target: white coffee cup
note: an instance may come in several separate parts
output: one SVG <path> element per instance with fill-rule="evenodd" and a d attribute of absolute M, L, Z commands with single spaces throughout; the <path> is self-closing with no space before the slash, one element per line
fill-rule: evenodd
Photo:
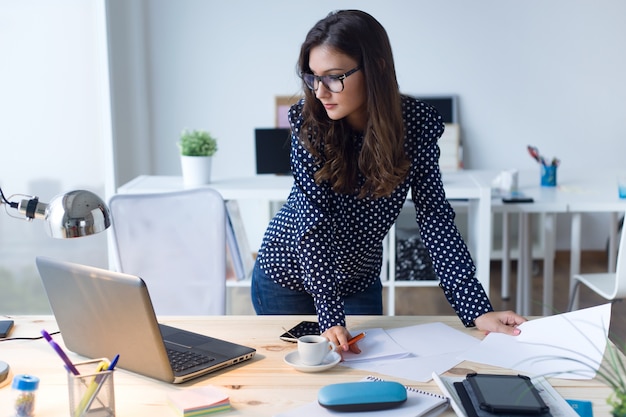
<path fill-rule="evenodd" d="M 298 347 L 298 352 L 301 364 L 310 366 L 321 365 L 328 354 L 336 349 L 335 345 L 324 337 L 316 335 L 307 335 L 299 338 L 297 343 Z"/>

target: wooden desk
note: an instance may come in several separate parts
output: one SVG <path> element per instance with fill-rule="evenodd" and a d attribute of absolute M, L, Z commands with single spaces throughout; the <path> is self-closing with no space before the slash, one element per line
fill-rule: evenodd
<path fill-rule="evenodd" d="M 269 416 L 316 400 L 317 392 L 322 386 L 332 383 L 358 381 L 370 374 L 433 392 L 441 393 L 434 382 L 424 384 L 338 366 L 321 373 L 300 373 L 284 363 L 283 356 L 295 349 L 295 345 L 278 339 L 283 329 L 303 319 L 312 319 L 305 316 L 219 316 L 221 317 L 163 318 L 163 322 L 193 331 L 248 345 L 257 349 L 257 356 L 253 360 L 182 385 L 171 385 L 119 369 L 115 373 L 115 399 L 117 416 L 175 416 L 166 403 L 167 393 L 200 385 L 215 385 L 229 394 L 233 410 L 223 416 Z M 0 359 L 9 363 L 12 369 L 11 374 L 30 373 L 41 379 L 36 406 L 36 417 L 61 416 L 69 414 L 67 378 L 61 361 L 44 339 L 36 340 L 17 340 L 0 342 Z M 458 318 L 451 316 L 426 317 L 349 316 L 348 327 L 373 328 L 392 328 L 440 321 L 480 339 L 484 336 L 480 332 L 463 328 Z M 579 381 L 552 379 L 551 383 L 564 398 L 587 399 L 593 401 L 595 416 L 610 415 L 605 400 L 611 390 L 599 381 Z M 57 330 L 53 317 L 15 316 L 16 325 L 11 337 L 36 337 L 43 328 L 51 332 Z M 464 361 L 452 370 L 456 375 L 472 371 L 483 372 L 507 372 L 501 369 Z M 11 416 L 12 394 L 10 386 L 4 386 L 0 391 L 0 416 Z M 69 352 L 70 359 L 76 362 L 86 359 Z M 453 410 L 449 409 L 442 415 L 453 416 Z M 56 335 L 55 340 L 62 342 L 60 335 Z"/>

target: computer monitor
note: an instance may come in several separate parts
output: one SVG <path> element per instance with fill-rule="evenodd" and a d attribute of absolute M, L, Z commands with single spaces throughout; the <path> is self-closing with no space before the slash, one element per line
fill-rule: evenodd
<path fill-rule="evenodd" d="M 291 174 L 290 157 L 290 129 L 286 128 L 255 128 L 255 135 L 256 163 L 256 170 L 257 174 L 273 174 L 284 175 Z"/>
<path fill-rule="evenodd" d="M 442 95 L 424 96 L 416 95 L 415 97 L 431 105 L 436 108 L 442 117 L 444 123 L 459 123 L 458 116 L 458 97 L 455 95 Z"/>

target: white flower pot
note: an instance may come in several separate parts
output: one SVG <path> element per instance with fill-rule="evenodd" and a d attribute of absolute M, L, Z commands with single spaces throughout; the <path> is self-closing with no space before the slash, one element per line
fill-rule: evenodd
<path fill-rule="evenodd" d="M 188 188 L 198 186 L 209 184 L 211 179 L 211 165 L 212 157 L 196 156 L 187 156 L 181 155 L 181 163 L 184 186 Z"/>

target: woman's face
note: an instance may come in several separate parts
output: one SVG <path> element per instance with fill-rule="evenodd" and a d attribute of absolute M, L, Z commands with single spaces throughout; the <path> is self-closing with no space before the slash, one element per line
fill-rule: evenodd
<path fill-rule="evenodd" d="M 317 98 L 325 108 L 329 118 L 333 120 L 339 120 L 345 118 L 353 129 L 361 131 L 365 129 L 367 121 L 365 81 L 363 73 L 360 69 L 343 80 L 344 90 L 338 93 L 333 93 L 320 82 L 315 93 Z M 309 66 L 313 74 L 318 76 L 331 75 L 342 75 L 357 67 L 359 63 L 349 56 L 339 52 L 331 47 L 320 45 L 311 49 L 309 56 Z"/>

